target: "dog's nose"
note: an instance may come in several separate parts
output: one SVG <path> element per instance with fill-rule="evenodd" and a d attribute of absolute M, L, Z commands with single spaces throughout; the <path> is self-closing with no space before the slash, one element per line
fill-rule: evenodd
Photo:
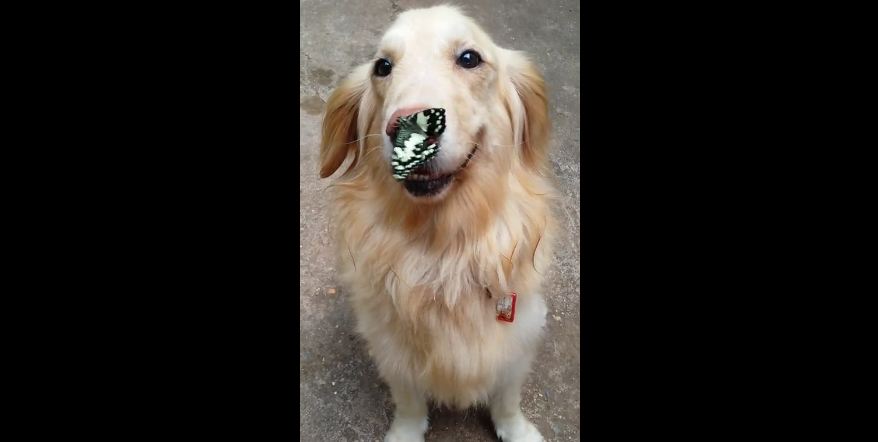
<path fill-rule="evenodd" d="M 394 112 L 389 119 L 386 129 L 386 134 L 392 138 L 394 137 L 397 131 L 398 127 L 398 118 L 408 116 L 413 114 L 431 108 L 428 106 L 415 106 L 398 109 Z"/>

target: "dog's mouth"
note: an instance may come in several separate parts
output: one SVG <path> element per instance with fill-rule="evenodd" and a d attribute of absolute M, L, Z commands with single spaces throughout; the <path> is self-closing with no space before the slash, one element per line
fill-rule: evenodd
<path fill-rule="evenodd" d="M 466 168 L 472 158 L 478 149 L 478 145 L 474 145 L 472 150 L 468 153 L 465 161 L 456 169 L 449 173 L 445 173 L 435 170 L 436 161 L 434 159 L 416 168 L 403 180 L 403 184 L 408 193 L 415 197 L 424 198 L 431 197 L 439 194 L 451 184 L 460 171 Z"/>

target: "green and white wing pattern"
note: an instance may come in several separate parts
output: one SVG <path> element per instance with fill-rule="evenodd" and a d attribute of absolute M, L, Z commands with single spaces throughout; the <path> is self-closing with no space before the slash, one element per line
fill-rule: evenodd
<path fill-rule="evenodd" d="M 391 162 L 394 178 L 399 181 L 404 180 L 415 168 L 428 161 L 438 153 L 438 145 L 435 140 L 445 131 L 445 110 L 440 108 L 433 108 L 405 117 L 400 117 L 398 121 L 399 129 L 395 138 Z M 425 145 L 427 140 L 430 140 L 430 145 Z"/>

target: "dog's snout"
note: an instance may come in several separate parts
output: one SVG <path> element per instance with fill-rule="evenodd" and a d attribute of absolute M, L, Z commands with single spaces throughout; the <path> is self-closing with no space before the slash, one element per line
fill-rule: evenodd
<path fill-rule="evenodd" d="M 428 106 L 415 106 L 411 107 L 407 107 L 396 110 L 390 117 L 386 129 L 386 134 L 392 138 L 394 137 L 398 128 L 398 118 L 408 116 L 413 114 L 431 108 Z"/>

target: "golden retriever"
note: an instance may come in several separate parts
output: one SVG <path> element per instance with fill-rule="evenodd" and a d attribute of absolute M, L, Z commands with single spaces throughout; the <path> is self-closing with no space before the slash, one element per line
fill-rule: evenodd
<path fill-rule="evenodd" d="M 540 291 L 541 277 L 550 260 L 554 225 L 550 203 L 553 193 L 547 155 L 549 132 L 547 95 L 542 77 L 522 53 L 497 47 L 479 26 L 455 7 L 441 6 L 403 12 L 382 37 L 375 59 L 355 69 L 336 89 L 327 102 L 320 154 L 320 176 L 326 179 L 347 163 L 332 186 L 341 280 L 349 290 L 359 333 L 363 336 L 380 373 L 390 387 L 396 410 L 385 441 L 422 441 L 428 426 L 428 400 L 458 408 L 487 403 L 498 436 L 504 441 L 540 441 L 542 436 L 520 411 L 521 390 L 541 340 L 547 309 Z M 439 153 L 400 182 L 393 178 L 391 163 L 398 118 L 430 108 L 444 108 L 446 130 L 436 141 Z M 516 293 L 512 322 L 499 320 L 498 302 Z"/>

